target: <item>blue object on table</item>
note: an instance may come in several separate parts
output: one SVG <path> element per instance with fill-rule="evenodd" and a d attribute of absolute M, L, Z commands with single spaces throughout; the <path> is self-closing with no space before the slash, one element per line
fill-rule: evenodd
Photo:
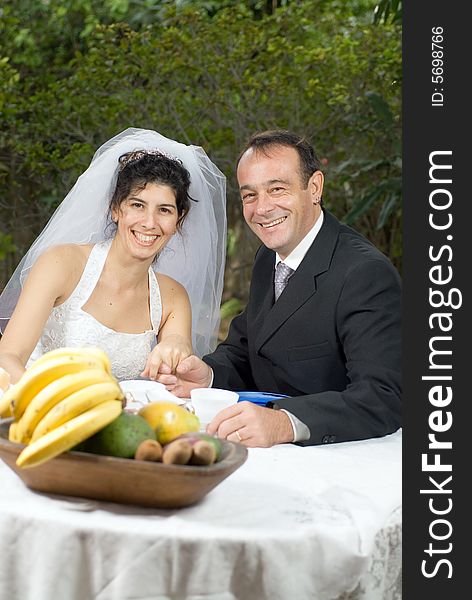
<path fill-rule="evenodd" d="M 259 405 L 264 406 L 270 401 L 274 401 L 278 399 L 288 397 L 287 395 L 281 394 L 277 394 L 268 392 L 250 391 L 238 391 L 239 397 L 238 402 L 245 401 L 249 401 Z"/>

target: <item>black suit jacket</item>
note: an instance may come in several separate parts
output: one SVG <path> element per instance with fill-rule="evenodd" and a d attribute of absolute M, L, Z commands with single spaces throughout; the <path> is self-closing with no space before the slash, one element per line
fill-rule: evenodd
<path fill-rule="evenodd" d="M 314 242 L 275 305 L 273 288 L 275 253 L 263 246 L 259 249 L 254 264 L 248 304 L 243 313 L 233 319 L 227 339 L 203 359 L 215 370 L 213 386 L 238 390 L 256 390 L 288 394 L 290 398 L 277 401 L 277 406 L 291 412 L 309 427 L 312 436 L 301 445 L 346 441 L 381 436 L 396 431 L 401 423 L 401 381 L 400 370 L 401 348 L 401 291 L 399 275 L 388 259 L 366 239 L 325 211 L 323 225 Z"/>

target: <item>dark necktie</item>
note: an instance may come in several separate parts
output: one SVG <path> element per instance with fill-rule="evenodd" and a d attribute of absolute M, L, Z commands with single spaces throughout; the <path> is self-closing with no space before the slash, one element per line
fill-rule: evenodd
<path fill-rule="evenodd" d="M 282 262 L 279 262 L 276 267 L 274 280 L 274 284 L 275 300 L 277 300 L 285 287 L 290 277 L 294 272 L 294 270 Z"/>

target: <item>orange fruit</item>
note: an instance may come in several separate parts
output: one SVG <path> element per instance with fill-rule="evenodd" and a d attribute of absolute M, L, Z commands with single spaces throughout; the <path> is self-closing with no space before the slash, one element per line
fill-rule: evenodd
<path fill-rule="evenodd" d="M 150 425 L 155 432 L 157 441 L 163 445 L 168 443 L 182 434 L 186 433 L 199 431 L 200 425 L 199 418 L 182 407 L 171 402 L 152 402 L 141 408 L 138 414 L 144 418 Z"/>

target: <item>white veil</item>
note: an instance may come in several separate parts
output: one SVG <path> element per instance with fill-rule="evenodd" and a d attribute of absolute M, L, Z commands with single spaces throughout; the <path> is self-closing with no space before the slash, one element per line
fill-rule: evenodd
<path fill-rule="evenodd" d="M 48 247 L 64 243 L 97 243 L 107 237 L 106 229 L 109 222 L 108 207 L 116 182 L 118 170 L 118 159 L 122 154 L 135 150 L 159 149 L 181 160 L 185 168 L 189 171 L 191 181 L 189 195 L 198 202 L 191 201 L 190 210 L 182 225 L 181 233 L 176 233 L 162 251 L 157 259 L 155 269 L 174 278 L 184 286 L 189 294 L 192 310 L 192 330 L 194 351 L 199 357 L 213 350 L 216 344 L 219 322 L 219 314 L 223 283 L 226 243 L 226 178 L 210 160 L 202 148 L 173 141 L 152 130 L 128 128 L 105 143 L 96 152 L 90 165 L 77 181 L 19 264 L 0 297 L 0 330 L 3 331 L 16 305 L 24 282 L 31 267 L 40 254 Z"/>

